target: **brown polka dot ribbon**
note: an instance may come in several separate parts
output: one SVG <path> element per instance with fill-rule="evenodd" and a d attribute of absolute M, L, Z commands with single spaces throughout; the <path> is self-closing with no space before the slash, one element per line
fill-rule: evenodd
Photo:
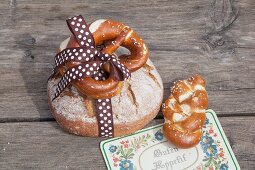
<path fill-rule="evenodd" d="M 120 61 L 116 56 L 109 54 L 105 54 L 95 47 L 94 39 L 92 34 L 89 30 L 89 27 L 86 23 L 83 17 L 80 15 L 68 19 L 67 24 L 71 32 L 72 32 L 80 46 L 75 48 L 67 48 L 58 53 L 55 57 L 55 62 L 56 66 L 54 70 L 54 74 L 56 74 L 59 67 L 63 66 L 67 62 L 73 61 L 79 63 L 79 64 L 67 69 L 64 74 L 61 78 L 57 85 L 56 91 L 52 100 L 56 99 L 64 90 L 71 82 L 78 81 L 82 78 L 87 77 L 91 77 L 97 80 L 104 81 L 107 77 L 107 73 L 104 71 L 103 66 L 106 62 L 110 64 L 110 73 L 115 81 L 122 81 L 127 80 L 131 76 L 130 72 Z M 113 137 L 114 135 L 113 119 L 112 110 L 111 99 L 96 99 L 96 106 L 97 118 L 99 130 L 99 136 L 104 137 Z"/>
<path fill-rule="evenodd" d="M 99 126 L 99 135 L 103 137 L 112 137 L 113 135 L 114 128 L 113 127 L 113 121 L 112 110 L 111 99 L 100 99 L 96 100 L 96 108 L 98 115 L 97 113 L 97 118 Z"/>

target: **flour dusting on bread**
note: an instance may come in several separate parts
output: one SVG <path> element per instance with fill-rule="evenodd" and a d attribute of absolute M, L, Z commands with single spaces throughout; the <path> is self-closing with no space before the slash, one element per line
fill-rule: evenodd
<path fill-rule="evenodd" d="M 158 110 L 162 100 L 163 93 L 163 89 L 162 81 L 160 77 L 155 68 L 150 60 L 148 60 L 147 64 L 154 68 L 151 72 L 157 79 L 158 82 L 160 82 L 161 86 L 158 86 L 158 84 L 146 74 L 147 69 L 142 68 L 137 71 L 133 73 L 130 80 L 124 83 L 123 88 L 120 94 L 112 98 L 112 106 L 113 110 L 114 122 L 118 124 L 133 121 L 140 119 L 148 114 L 153 110 Z M 56 112 L 63 115 L 66 119 L 71 120 L 77 120 L 81 119 L 86 122 L 96 122 L 96 117 L 89 117 L 84 103 L 84 99 L 79 95 L 76 89 L 72 86 L 71 91 L 74 95 L 73 97 L 65 95 L 60 97 L 53 101 L 52 105 L 56 110 Z M 53 97 L 57 82 L 60 80 L 58 79 L 51 79 L 48 84 L 49 94 Z M 128 96 L 130 89 L 135 97 L 136 103 Z"/>

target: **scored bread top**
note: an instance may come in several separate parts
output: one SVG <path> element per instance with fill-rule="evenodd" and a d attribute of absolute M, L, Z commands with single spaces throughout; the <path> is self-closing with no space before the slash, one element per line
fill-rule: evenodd
<path fill-rule="evenodd" d="M 153 64 L 149 59 L 144 67 L 132 73 L 130 80 L 123 82 L 123 86 L 122 90 L 120 94 L 112 98 L 112 105 L 114 124 L 117 124 L 135 121 L 141 119 L 148 114 L 159 111 L 162 102 L 163 94 L 163 86 L 161 78 Z M 70 91 L 74 96 L 66 95 L 61 95 L 52 102 L 52 105 L 58 114 L 60 114 L 69 120 L 81 120 L 92 123 L 96 122 L 95 111 L 93 104 L 94 99 L 85 99 L 79 95 L 75 87 L 71 87 L 70 89 L 66 89 L 64 93 Z M 48 83 L 48 90 L 50 98 L 53 97 L 57 82 L 60 80 L 58 79 L 51 79 Z M 116 54 L 120 54 L 127 53 L 126 48 L 120 47 Z M 60 48 L 62 50 L 65 48 L 69 38 L 61 43 Z"/>

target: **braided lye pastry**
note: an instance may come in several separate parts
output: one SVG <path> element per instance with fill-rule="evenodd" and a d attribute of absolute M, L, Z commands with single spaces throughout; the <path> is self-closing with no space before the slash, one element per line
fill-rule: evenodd
<path fill-rule="evenodd" d="M 67 24 L 73 35 L 62 43 L 57 55 L 55 57 L 55 65 L 54 72 L 49 80 L 53 80 L 60 79 L 56 87 L 56 90 L 52 98 L 52 103 L 55 99 L 60 100 L 59 96 L 68 89 L 72 97 L 75 92 L 70 87 L 74 87 L 83 99 L 88 112 L 92 110 L 96 117 L 99 130 L 93 133 L 87 131 L 89 126 L 87 127 L 83 127 L 80 121 L 84 121 L 82 117 L 77 121 L 70 121 L 62 117 L 67 115 L 65 114 L 53 114 L 59 124 L 70 132 L 73 133 L 86 136 L 92 136 L 96 135 L 104 137 L 110 137 L 114 136 L 114 132 L 113 113 L 111 99 L 113 97 L 120 94 L 125 84 L 124 82 L 129 82 L 132 73 L 137 71 L 145 65 L 148 59 L 149 51 L 143 40 L 129 27 L 121 23 L 110 20 L 97 20 L 91 24 L 87 24 L 81 15 L 67 19 Z M 124 47 L 130 52 L 127 54 L 118 56 L 113 53 L 121 46 Z M 66 105 L 60 111 L 68 110 Z M 92 103 L 94 106 L 87 106 L 87 103 Z M 55 107 L 50 103 L 51 108 Z M 62 103 L 65 101 L 61 101 L 58 103 Z M 89 115 L 90 117 L 94 115 Z"/>
<path fill-rule="evenodd" d="M 165 120 L 163 127 L 163 131 L 166 138 L 172 143 L 177 146 L 181 148 L 189 148 L 194 146 L 199 143 L 200 139 L 202 135 L 202 127 L 206 119 L 205 115 L 205 111 L 208 106 L 208 97 L 207 93 L 205 89 L 205 81 L 200 75 L 196 75 L 186 80 L 174 82 L 174 84 L 171 90 L 171 96 L 167 99 L 163 105 L 163 113 Z"/>

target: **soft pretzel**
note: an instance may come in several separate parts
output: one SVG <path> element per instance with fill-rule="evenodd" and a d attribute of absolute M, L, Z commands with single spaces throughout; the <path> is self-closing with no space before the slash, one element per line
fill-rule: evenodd
<path fill-rule="evenodd" d="M 163 107 L 162 111 L 164 116 L 165 122 L 163 126 L 163 130 L 165 137 L 175 145 L 181 148 L 189 148 L 194 146 L 199 143 L 200 139 L 202 135 L 202 127 L 206 119 L 205 115 L 205 111 L 208 106 L 208 97 L 207 93 L 205 89 L 205 80 L 201 76 L 196 75 L 186 80 L 180 81 L 175 82 L 171 90 L 171 94 L 169 98 L 165 102 L 162 107 Z"/>
<path fill-rule="evenodd" d="M 130 55 L 125 55 L 119 56 L 120 62 L 128 68 L 130 72 L 134 72 L 143 66 L 146 62 L 148 58 L 148 49 L 144 42 L 132 29 L 120 22 L 116 22 L 111 20 L 98 20 L 91 24 L 89 28 L 93 35 L 95 44 L 97 46 L 104 44 L 104 47 L 101 52 L 111 54 L 115 52 L 119 46 L 125 47 L 130 51 Z M 87 77 L 83 78 L 78 81 L 74 82 L 74 85 L 82 95 L 98 99 L 110 98 L 120 93 L 122 86 L 122 82 L 114 80 L 111 74 L 109 74 L 108 79 L 99 81 L 91 77 Z M 64 66 L 59 68 L 59 73 L 63 76 L 67 68 L 80 64 L 80 62 L 68 62 Z M 68 41 L 67 48 L 76 47 L 80 47 L 75 37 L 71 36 L 70 40 Z M 106 63 L 104 67 L 106 72 L 110 72 L 109 68 L 109 64 Z"/>

